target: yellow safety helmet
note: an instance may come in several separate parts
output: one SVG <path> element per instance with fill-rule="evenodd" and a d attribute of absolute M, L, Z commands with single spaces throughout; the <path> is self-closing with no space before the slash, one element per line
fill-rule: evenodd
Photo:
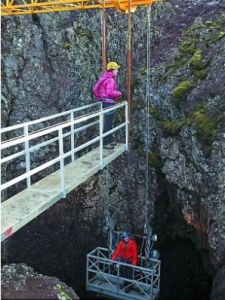
<path fill-rule="evenodd" d="M 120 67 L 116 62 L 112 61 L 108 63 L 107 66 L 107 70 L 118 70 Z"/>

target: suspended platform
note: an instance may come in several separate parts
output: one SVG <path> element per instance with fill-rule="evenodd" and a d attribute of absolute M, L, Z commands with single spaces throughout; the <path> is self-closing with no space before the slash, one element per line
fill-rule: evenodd
<path fill-rule="evenodd" d="M 1 239 L 2 241 L 14 233 L 50 207 L 59 200 L 66 197 L 66 194 L 73 190 L 111 162 L 128 149 L 128 122 L 127 103 L 125 102 L 106 110 L 102 110 L 101 104 L 93 105 L 83 107 L 83 111 L 95 107 L 94 111 L 76 118 L 75 113 L 81 108 L 35 121 L 2 129 L 2 135 L 9 131 L 13 130 L 17 132 L 22 129 L 25 134 L 2 143 L 1 150 L 3 157 L 5 150 L 16 146 L 17 152 L 10 155 L 6 155 L 1 161 L 1 165 L 12 163 L 13 160 L 23 157 L 26 167 L 25 173 L 1 184 L 1 191 L 7 190 L 10 187 L 19 182 L 26 181 L 26 188 L 5 201 L 1 205 L 2 224 L 1 227 Z M 103 119 L 104 113 L 112 110 L 125 108 L 124 122 L 111 130 L 103 134 Z M 49 161 L 42 164 L 35 168 L 32 168 L 33 163 L 32 156 L 37 150 L 44 147 L 45 152 L 53 143 L 58 149 L 57 156 Z M 111 150 L 103 149 L 103 138 L 107 135 L 120 130 L 125 130 L 121 133 L 126 142 L 119 143 Z M 77 147 L 73 146 L 76 142 L 76 133 L 89 130 L 94 126 L 93 132 L 97 131 L 99 135 Z M 59 169 L 52 172 L 37 182 L 32 184 L 32 176 L 57 164 L 59 165 Z M 30 128 L 44 123 L 48 123 L 47 127 L 37 131 L 30 132 Z M 83 150 L 87 153 L 81 154 L 78 158 L 74 155 Z M 58 122 L 54 125 L 48 125 L 54 120 Z M 58 118 L 65 118 L 60 123 Z M 18 145 L 22 148 L 19 152 Z M 32 145 L 34 140 L 38 142 Z M 89 124 L 83 125 L 84 122 Z M 51 136 L 55 133 L 54 137 Z"/>
<path fill-rule="evenodd" d="M 137 266 L 132 265 L 119 262 L 112 261 L 110 258 L 110 253 L 109 249 L 98 247 L 87 255 L 86 285 L 86 289 L 100 294 L 113 299 L 136 300 L 155 300 L 158 298 L 160 289 L 160 260 L 156 259 L 148 259 L 146 262 L 146 258 L 142 256 L 139 257 L 139 262 Z M 130 268 L 132 276 L 128 278 L 123 277 L 122 268 Z"/>

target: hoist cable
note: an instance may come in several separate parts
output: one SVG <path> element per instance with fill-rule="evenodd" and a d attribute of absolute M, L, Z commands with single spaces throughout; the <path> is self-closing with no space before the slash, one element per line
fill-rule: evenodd
<path fill-rule="evenodd" d="M 130 142 L 131 124 L 130 125 L 131 117 L 131 58 L 132 40 L 131 42 L 132 35 L 132 29 L 131 10 L 131 0 L 128 0 L 128 16 L 127 41 L 127 92 L 128 110 L 128 118 L 129 122 L 128 127 L 128 142 Z"/>
<path fill-rule="evenodd" d="M 145 110 L 146 118 L 145 139 L 145 145 L 146 159 L 145 180 L 145 227 L 147 224 L 148 212 L 148 208 L 149 188 L 149 144 L 150 124 L 149 112 L 150 102 L 150 72 L 151 64 L 150 66 L 151 60 L 150 61 L 151 51 L 151 6 L 148 6 L 147 11 L 147 49 L 146 70 L 146 100 L 145 98 L 146 104 L 146 112 Z"/>
<path fill-rule="evenodd" d="M 101 13 L 101 26 L 102 42 L 102 71 L 105 71 L 106 67 L 106 15 L 105 4 L 105 0 L 104 0 L 102 4 Z"/>

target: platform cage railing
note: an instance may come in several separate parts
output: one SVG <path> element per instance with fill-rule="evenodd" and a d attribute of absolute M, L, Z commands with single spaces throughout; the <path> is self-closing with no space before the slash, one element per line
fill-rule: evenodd
<path fill-rule="evenodd" d="M 111 260 L 111 256 L 112 252 L 108 248 L 97 247 L 96 249 L 90 252 L 87 256 L 86 281 L 86 289 L 95 292 L 102 294 L 114 299 L 122 299 L 153 300 L 158 298 L 160 287 L 160 260 L 156 259 L 147 258 L 143 256 L 138 256 L 138 266 L 133 265 Z M 132 275 L 128 277 L 124 276 L 123 268 L 130 269 L 129 273 Z M 129 287 L 129 293 L 127 291 Z"/>

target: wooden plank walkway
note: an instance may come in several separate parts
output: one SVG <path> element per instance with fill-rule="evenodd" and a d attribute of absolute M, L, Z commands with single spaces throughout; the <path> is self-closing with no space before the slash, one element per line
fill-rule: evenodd
<path fill-rule="evenodd" d="M 32 220 L 50 207 L 55 203 L 62 198 L 60 179 L 60 169 L 34 184 L 31 187 L 20 192 L 11 198 L 5 201 L 1 205 L 1 239 L 2 241 L 14 233 Z M 99 161 L 99 146 L 71 163 L 65 166 L 65 185 L 66 193 L 68 193 L 86 181 L 100 170 Z M 104 150 L 103 157 L 103 167 L 111 162 L 124 152 L 126 151 L 126 144 L 117 144 L 113 150 Z"/>

